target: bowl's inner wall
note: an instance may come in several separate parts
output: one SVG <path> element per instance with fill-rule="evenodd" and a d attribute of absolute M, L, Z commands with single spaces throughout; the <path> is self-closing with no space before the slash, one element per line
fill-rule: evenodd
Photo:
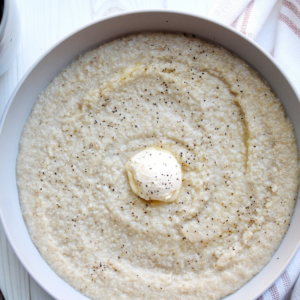
<path fill-rule="evenodd" d="M 15 92 L 13 100 L 3 119 L 0 141 L 0 203 L 2 222 L 8 238 L 18 257 L 29 272 L 45 290 L 57 299 L 65 299 L 82 300 L 87 298 L 76 291 L 55 274 L 42 258 L 32 243 L 23 219 L 19 203 L 16 181 L 16 158 L 18 153 L 19 141 L 23 127 L 39 94 L 61 70 L 73 61 L 80 54 L 118 37 L 141 31 L 154 31 L 183 32 L 197 35 L 225 47 L 240 56 L 255 68 L 269 83 L 275 93 L 282 101 L 284 108 L 294 127 L 299 150 L 300 132 L 300 105 L 296 95 L 285 78 L 280 71 L 265 54 L 246 38 L 225 27 L 208 20 L 186 14 L 162 11 L 148 12 L 142 12 L 130 13 L 109 18 L 103 21 L 91 25 L 76 33 L 57 45 L 34 67 Z M 300 219 L 294 216 L 300 214 L 299 202 L 296 206 L 290 228 L 281 245 L 269 264 L 243 288 L 226 298 L 227 300 L 256 299 L 278 277 L 291 259 L 297 248 L 300 238 Z"/>

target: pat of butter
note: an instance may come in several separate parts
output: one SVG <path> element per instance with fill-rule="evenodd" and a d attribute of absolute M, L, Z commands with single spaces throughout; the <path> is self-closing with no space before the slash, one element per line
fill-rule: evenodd
<path fill-rule="evenodd" d="M 136 154 L 126 163 L 125 167 L 127 171 L 130 185 L 133 192 L 144 200 L 157 200 L 167 202 L 171 202 L 177 199 L 182 183 L 182 178 L 181 167 L 174 156 L 169 151 L 162 149 L 149 147 Z"/>

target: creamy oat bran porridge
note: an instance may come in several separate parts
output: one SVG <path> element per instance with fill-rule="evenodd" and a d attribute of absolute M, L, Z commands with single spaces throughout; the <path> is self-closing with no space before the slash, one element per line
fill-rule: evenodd
<path fill-rule="evenodd" d="M 264 81 L 245 63 L 219 46 L 209 44 L 191 36 L 167 34 L 138 34 L 113 41 L 80 57 L 65 70 L 60 73 L 39 97 L 26 124 L 21 140 L 17 167 L 18 185 L 23 213 L 31 238 L 48 264 L 66 281 L 85 295 L 93 299 L 220 299 L 241 287 L 265 266 L 279 245 L 288 227 L 295 202 L 298 183 L 298 156 L 292 127 L 280 104 Z M 124 166 L 130 157 L 147 147 L 161 147 L 171 152 L 182 166 L 182 186 L 177 201 L 170 203 L 149 202 L 136 197 L 131 190 Z"/>

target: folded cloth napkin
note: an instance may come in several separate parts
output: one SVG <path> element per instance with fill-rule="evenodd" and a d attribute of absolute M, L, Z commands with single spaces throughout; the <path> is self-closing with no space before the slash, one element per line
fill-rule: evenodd
<path fill-rule="evenodd" d="M 233 27 L 257 42 L 267 50 L 280 64 L 300 95 L 300 61 L 299 57 L 300 49 L 300 0 L 217 0 L 208 16 Z"/>
<path fill-rule="evenodd" d="M 268 51 L 281 66 L 288 77 L 294 86 L 299 96 L 300 94 L 300 0 L 217 0 L 208 16 L 230 26 L 231 26 L 257 42 Z M 256 300 L 300 300 L 300 278 L 298 281 L 292 294 L 293 286 L 300 272 L 300 249 L 288 267 L 277 281 L 262 295 Z"/>

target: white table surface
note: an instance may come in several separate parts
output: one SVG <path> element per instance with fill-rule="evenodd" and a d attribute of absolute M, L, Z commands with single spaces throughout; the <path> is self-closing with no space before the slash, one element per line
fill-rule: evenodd
<path fill-rule="evenodd" d="M 92 21 L 99 19 L 104 16 L 123 11 L 150 8 L 161 8 L 174 9 L 206 15 L 210 10 L 215 0 L 106 0 L 17 0 L 19 6 L 22 30 L 21 46 L 16 60 L 7 73 L 0 77 L 0 117 L 15 87 L 22 77 L 35 61 L 41 56 L 55 43 L 70 33 Z M 1 224 L 0 225 L 0 288 L 6 300 L 49 300 L 54 299 L 49 295 L 34 281 L 21 264 L 16 256 L 7 240 Z"/>

